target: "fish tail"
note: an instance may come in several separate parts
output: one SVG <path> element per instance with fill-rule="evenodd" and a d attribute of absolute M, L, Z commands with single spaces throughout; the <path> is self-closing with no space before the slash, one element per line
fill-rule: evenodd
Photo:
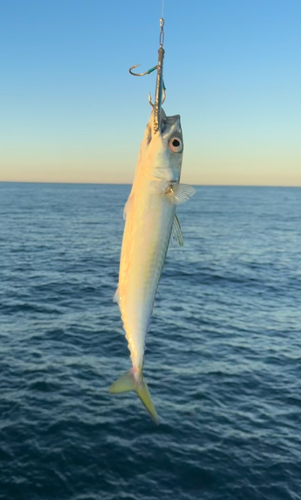
<path fill-rule="evenodd" d="M 115 382 L 109 387 L 109 392 L 115 394 L 129 391 L 134 390 L 137 394 L 153 420 L 158 424 L 159 422 L 158 416 L 154 407 L 147 384 L 142 375 L 140 379 L 137 382 L 133 369 L 131 369 L 123 375 Z"/>

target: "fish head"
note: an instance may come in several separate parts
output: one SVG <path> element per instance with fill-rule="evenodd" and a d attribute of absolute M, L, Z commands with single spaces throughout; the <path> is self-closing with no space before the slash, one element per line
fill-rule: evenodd
<path fill-rule="evenodd" d="M 183 138 L 180 119 L 180 115 L 171 116 L 167 116 L 161 107 L 160 124 L 160 129 L 154 134 L 154 116 L 153 111 L 147 125 L 140 150 L 140 159 L 139 163 L 145 174 L 154 178 L 170 182 L 179 182 L 181 173 L 183 150 Z"/>

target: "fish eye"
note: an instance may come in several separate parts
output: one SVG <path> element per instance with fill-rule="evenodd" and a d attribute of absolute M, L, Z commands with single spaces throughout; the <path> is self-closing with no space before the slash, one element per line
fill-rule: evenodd
<path fill-rule="evenodd" d="M 176 153 L 180 153 L 182 151 L 183 147 L 183 145 L 181 139 L 178 137 L 173 137 L 169 142 L 169 146 L 172 151 Z"/>

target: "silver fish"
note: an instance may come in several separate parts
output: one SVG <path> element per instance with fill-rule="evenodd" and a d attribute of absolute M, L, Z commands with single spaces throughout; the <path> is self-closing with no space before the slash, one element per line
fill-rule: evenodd
<path fill-rule="evenodd" d="M 167 117 L 161 108 L 160 130 L 154 134 L 154 115 L 153 111 L 147 125 L 141 147 L 132 189 L 124 210 L 125 226 L 122 245 L 118 286 L 114 299 L 119 305 L 133 368 L 118 379 L 109 389 L 111 393 L 117 393 L 135 390 L 154 421 L 158 424 L 158 417 L 150 396 L 147 384 L 143 376 L 143 368 L 146 336 L 150 322 L 156 293 L 172 233 L 179 245 L 183 245 L 181 229 L 176 213 L 176 206 L 187 201 L 196 191 L 193 187 L 180 184 L 183 150 L 183 139 L 179 115 Z"/>

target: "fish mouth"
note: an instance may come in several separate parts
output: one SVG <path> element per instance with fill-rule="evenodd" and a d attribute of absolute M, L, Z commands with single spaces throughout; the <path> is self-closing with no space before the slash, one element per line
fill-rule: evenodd
<path fill-rule="evenodd" d="M 154 133 L 154 116 L 152 111 L 150 119 L 147 125 L 147 129 L 146 144 L 149 145 L 151 141 L 157 134 L 162 137 L 163 137 L 165 133 L 168 135 L 171 133 L 182 133 L 180 119 L 180 115 L 167 116 L 161 107 L 159 125 L 159 129 L 157 133 Z"/>
<path fill-rule="evenodd" d="M 179 123 L 179 130 L 181 129 L 180 122 L 180 115 L 167 116 L 164 111 L 165 110 L 161 109 L 160 124 L 160 132 L 163 133 L 168 126 L 170 129 L 173 128 Z"/>

